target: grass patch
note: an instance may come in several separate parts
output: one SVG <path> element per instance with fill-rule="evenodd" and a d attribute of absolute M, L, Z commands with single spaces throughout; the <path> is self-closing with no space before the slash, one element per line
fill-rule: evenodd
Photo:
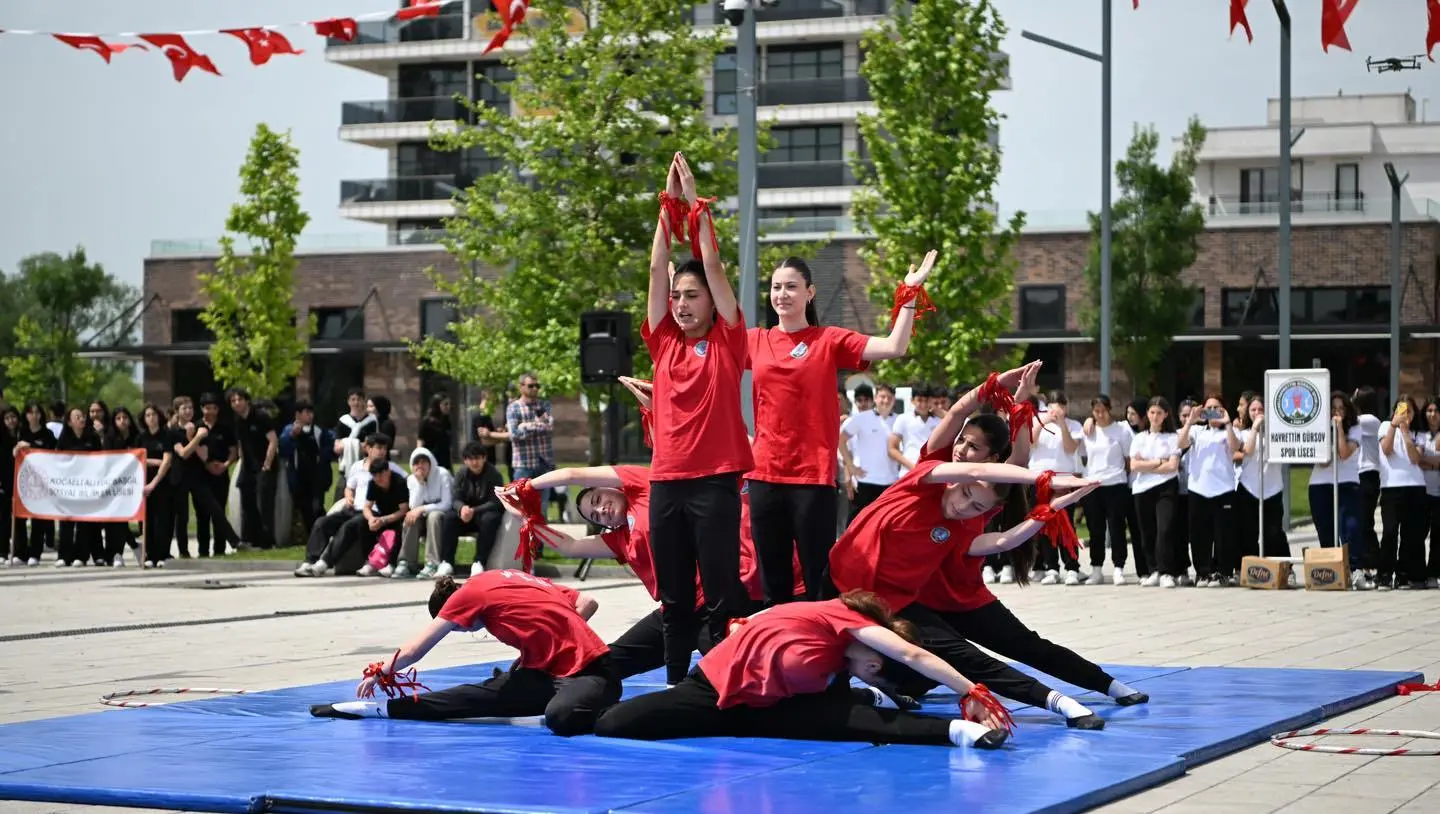
<path fill-rule="evenodd" d="M 1311 509 L 1309 501 L 1308 487 L 1310 474 L 1310 466 L 1293 466 L 1289 472 L 1291 501 L 1290 508 L 1290 516 L 1292 520 L 1299 518 L 1306 518 L 1311 516 Z"/>

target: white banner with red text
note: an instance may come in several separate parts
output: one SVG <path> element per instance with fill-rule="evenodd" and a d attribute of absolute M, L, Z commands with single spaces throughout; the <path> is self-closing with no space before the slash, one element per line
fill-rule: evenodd
<path fill-rule="evenodd" d="M 89 522 L 143 522 L 145 505 L 146 464 L 143 449 L 94 452 L 69 452 L 29 449 L 21 449 L 16 456 L 15 487 L 12 502 L 14 517 L 24 518 Z"/>

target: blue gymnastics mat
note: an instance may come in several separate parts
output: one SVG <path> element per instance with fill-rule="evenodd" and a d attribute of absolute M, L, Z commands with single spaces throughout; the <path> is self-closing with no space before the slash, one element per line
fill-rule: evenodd
<path fill-rule="evenodd" d="M 534 721 L 431 724 L 388 720 L 342 721 L 310 719 L 307 706 L 350 697 L 352 681 L 0 726 L 0 799 L 229 812 L 416 811 L 420 812 L 718 814 L 820 814 L 860 804 L 867 810 L 907 812 L 1070 812 L 1088 809 L 1184 774 L 1188 767 L 1260 742 L 1276 731 L 1304 726 L 1391 695 L 1397 683 L 1421 680 L 1415 673 L 1312 670 L 1106 666 L 1119 679 L 1151 694 L 1151 704 L 1123 709 L 1091 693 L 1079 696 L 1109 723 L 1103 732 L 1070 731 L 1057 716 L 1012 704 L 1020 728 L 1003 751 L 746 739 L 699 739 L 653 743 L 552 736 Z M 425 672 L 423 679 L 433 688 L 484 680 L 499 663 Z M 627 696 L 655 690 L 662 678 L 650 674 L 627 681 Z M 929 695 L 925 713 L 953 715 L 954 696 Z"/>

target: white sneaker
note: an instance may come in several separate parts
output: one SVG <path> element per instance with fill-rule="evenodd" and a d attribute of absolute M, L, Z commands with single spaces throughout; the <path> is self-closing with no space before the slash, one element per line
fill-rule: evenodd
<path fill-rule="evenodd" d="M 322 558 L 315 562 L 311 568 L 312 575 L 316 577 L 323 577 L 329 569 L 329 567 Z"/>
<path fill-rule="evenodd" d="M 1030 582 L 1039 582 L 1043 579 L 1047 572 L 1041 569 L 1035 569 L 1030 572 L 1029 578 Z"/>
<path fill-rule="evenodd" d="M 395 579 L 402 579 L 411 578 L 413 575 L 406 563 L 400 562 L 390 575 L 390 578 Z"/>
<path fill-rule="evenodd" d="M 1061 583 L 1058 570 L 1050 570 L 1045 572 L 1043 577 L 1038 581 L 1042 585 L 1053 585 Z"/>
<path fill-rule="evenodd" d="M 11 559 L 5 558 L 0 558 L 0 567 L 11 567 L 12 563 Z"/>
<path fill-rule="evenodd" d="M 1177 587 L 1177 583 L 1174 577 L 1169 575 L 1163 575 L 1159 581 L 1159 587 L 1172 589 Z"/>
<path fill-rule="evenodd" d="M 315 576 L 314 567 L 311 563 L 302 563 L 293 572 L 294 576 L 299 577 L 311 577 Z"/>
<path fill-rule="evenodd" d="M 387 578 L 391 577 L 395 569 L 391 566 L 387 564 L 377 572 L 372 572 L 381 577 Z"/>
<path fill-rule="evenodd" d="M 1176 578 L 1177 585 L 1180 587 L 1197 587 L 1195 582 L 1188 574 L 1184 574 Z"/>
<path fill-rule="evenodd" d="M 443 562 L 436 568 L 435 577 L 442 577 L 453 576 L 454 572 L 453 566 L 447 562 Z M 472 565 L 472 574 L 483 571 L 483 565 L 477 563 Z"/>
<path fill-rule="evenodd" d="M 54 564 L 54 567 L 59 568 L 63 568 L 68 566 L 68 563 L 61 559 L 57 559 Z"/>
<path fill-rule="evenodd" d="M 1117 586 L 1121 586 L 1126 585 L 1128 581 L 1123 572 L 1118 570 L 1113 575 L 1112 583 Z"/>
<path fill-rule="evenodd" d="M 989 566 L 985 566 L 982 571 L 982 579 L 985 584 L 995 584 L 997 581 L 997 576 L 995 570 Z"/>
<path fill-rule="evenodd" d="M 1087 579 L 1083 581 L 1090 585 L 1101 585 L 1105 584 L 1105 577 L 1100 567 L 1093 567 Z"/>
<path fill-rule="evenodd" d="M 119 568 L 126 566 L 122 555 L 118 555 L 112 559 L 112 567 Z"/>
<path fill-rule="evenodd" d="M 27 566 L 32 567 L 38 566 L 40 564 L 40 560 L 34 557 L 30 557 L 26 563 Z"/>
<path fill-rule="evenodd" d="M 1064 584 L 1068 586 L 1077 586 L 1081 584 L 1078 571 L 1072 570 L 1067 570 L 1064 579 Z"/>
<path fill-rule="evenodd" d="M 1015 583 L 1013 566 L 1007 565 L 1002 567 L 998 580 L 1000 584 L 1011 584 Z"/>
<path fill-rule="evenodd" d="M 356 573 L 357 576 L 366 577 L 376 576 L 377 572 L 374 568 L 367 563 L 359 569 Z"/>
<path fill-rule="evenodd" d="M 157 560 L 155 563 L 155 568 L 160 569 L 164 569 L 166 566 L 164 560 Z"/>
<path fill-rule="evenodd" d="M 1142 587 L 1157 587 L 1160 583 L 1160 576 L 1157 572 L 1154 572 L 1140 580 L 1139 585 Z"/>

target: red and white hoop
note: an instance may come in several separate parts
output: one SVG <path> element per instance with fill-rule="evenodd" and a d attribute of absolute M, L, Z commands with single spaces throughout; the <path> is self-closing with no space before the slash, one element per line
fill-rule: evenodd
<path fill-rule="evenodd" d="M 1365 756 L 1422 756 L 1431 757 L 1440 756 L 1440 749 L 1388 749 L 1373 747 L 1346 747 L 1304 743 L 1289 743 L 1292 738 L 1327 736 L 1374 736 L 1440 740 L 1440 733 L 1414 730 L 1385 730 L 1362 728 L 1311 728 L 1275 734 L 1270 743 L 1281 748 L 1309 752 Z"/>
<path fill-rule="evenodd" d="M 157 688 L 157 689 L 122 691 L 107 694 L 100 697 L 98 702 L 103 705 L 114 707 L 131 708 L 139 708 L 163 705 L 158 703 L 143 701 L 126 701 L 121 699 L 161 695 L 178 695 L 185 694 L 208 695 L 235 695 L 246 694 L 250 691 L 242 689 L 224 688 Z"/>

